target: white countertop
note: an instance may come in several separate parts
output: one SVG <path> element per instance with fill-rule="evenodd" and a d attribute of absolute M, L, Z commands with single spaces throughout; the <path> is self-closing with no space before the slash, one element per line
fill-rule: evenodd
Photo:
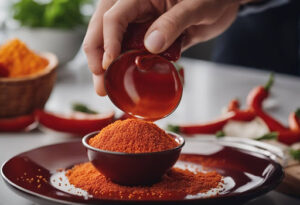
<path fill-rule="evenodd" d="M 238 97 L 244 104 L 246 96 L 251 88 L 257 85 L 264 84 L 268 78 L 269 73 L 257 70 L 221 65 L 198 60 L 182 59 L 181 63 L 185 68 L 185 84 L 183 98 L 177 110 L 170 116 L 157 122 L 162 128 L 168 123 L 177 123 L 198 122 L 205 121 L 216 118 L 220 113 L 222 108 L 233 98 Z M 98 110 L 103 111 L 114 108 L 107 97 L 103 98 L 96 95 L 93 89 L 91 75 L 88 70 L 83 57 L 77 59 L 63 68 L 59 68 L 59 77 L 55 87 L 46 107 L 51 110 L 62 111 L 69 109 L 72 102 L 83 102 Z M 272 94 L 268 103 L 269 111 L 282 121 L 287 123 L 289 113 L 300 106 L 300 78 L 293 77 L 282 75 L 276 75 L 275 85 L 272 89 Z M 0 133 L 0 164 L 19 153 L 40 146 L 65 141 L 72 139 L 54 134 L 45 134 L 39 131 L 35 131 L 27 133 Z M 293 205 L 300 204 L 300 199 L 293 198 L 273 191 L 253 201 L 247 203 L 247 205 L 257 204 L 256 205 L 264 204 L 273 205 L 286 204 Z M 20 205 L 33 204 L 32 202 L 22 198 L 9 190 L 1 179 L 0 182 L 0 204 Z"/>

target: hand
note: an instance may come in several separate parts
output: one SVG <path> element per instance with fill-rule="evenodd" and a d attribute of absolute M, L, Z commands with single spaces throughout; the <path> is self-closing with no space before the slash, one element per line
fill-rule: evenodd
<path fill-rule="evenodd" d="M 96 10 L 91 19 L 83 45 L 87 58 L 89 67 L 93 74 L 94 87 L 97 93 L 102 96 L 106 95 L 104 87 L 104 71 L 120 53 L 123 35 L 126 30 L 127 26 L 130 22 L 143 21 L 159 16 L 153 23 L 148 30 L 145 36 L 144 43 L 148 51 L 152 53 L 160 53 L 169 47 L 181 33 L 185 32 L 185 37 L 183 41 L 183 50 L 197 43 L 209 40 L 220 34 L 228 28 L 235 19 L 240 4 L 242 0 L 152 0 L 100 0 Z"/>

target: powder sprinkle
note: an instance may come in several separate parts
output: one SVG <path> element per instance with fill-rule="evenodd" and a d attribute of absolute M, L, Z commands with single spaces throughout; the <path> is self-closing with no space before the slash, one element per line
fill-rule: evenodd
<path fill-rule="evenodd" d="M 190 171 L 177 168 L 173 168 L 164 175 L 161 181 L 151 186 L 140 186 L 132 187 L 119 185 L 112 182 L 98 171 L 90 162 L 76 165 L 71 169 L 67 170 L 66 175 L 70 183 L 76 187 L 86 191 L 91 194 L 96 198 L 107 199 L 141 200 L 149 200 L 153 199 L 160 200 L 175 200 L 184 198 L 186 196 L 201 193 L 205 193 L 215 188 L 218 188 L 222 182 L 222 176 L 215 171 L 207 172 L 197 172 L 195 173 Z"/>
<path fill-rule="evenodd" d="M 89 144 L 94 147 L 99 149 L 117 152 L 132 153 L 140 153 L 155 152 L 167 150 L 177 147 L 178 143 L 170 136 L 163 130 L 156 125 L 154 123 L 136 119 L 128 119 L 122 121 L 120 120 L 113 123 L 102 129 L 99 134 L 89 140 Z"/>

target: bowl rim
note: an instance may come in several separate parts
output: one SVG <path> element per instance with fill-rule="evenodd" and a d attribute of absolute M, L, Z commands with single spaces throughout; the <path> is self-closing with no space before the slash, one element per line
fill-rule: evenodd
<path fill-rule="evenodd" d="M 21 77 L 14 77 L 12 78 L 8 77 L 0 78 L 0 82 L 18 82 L 30 80 L 33 80 L 48 74 L 54 70 L 58 65 L 58 60 L 57 56 L 53 53 L 49 52 L 43 52 L 38 54 L 39 56 L 44 58 L 48 61 L 48 65 L 42 71 L 28 75 Z"/>
<path fill-rule="evenodd" d="M 178 141 L 179 145 L 171 149 L 155 152 L 134 153 L 116 152 L 107 150 L 103 150 L 98 148 L 96 148 L 88 144 L 88 140 L 92 137 L 99 133 L 101 131 L 96 131 L 85 135 L 82 139 L 82 143 L 84 146 L 86 148 L 93 151 L 105 154 L 115 155 L 122 156 L 142 156 L 157 155 L 164 154 L 176 151 L 183 149 L 182 148 L 185 144 L 185 139 L 181 136 L 173 132 L 167 131 L 166 132 L 167 134 L 172 136 L 176 139 L 178 139 Z"/>

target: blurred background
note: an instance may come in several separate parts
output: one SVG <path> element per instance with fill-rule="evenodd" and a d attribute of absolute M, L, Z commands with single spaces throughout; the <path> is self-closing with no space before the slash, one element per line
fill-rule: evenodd
<path fill-rule="evenodd" d="M 275 0 L 273 1 L 263 1 L 262 5 L 257 5 L 242 10 L 234 23 L 227 31 L 217 38 L 194 46 L 183 53 L 183 56 L 222 63 L 267 70 L 293 75 L 300 75 L 300 11 L 300 0 Z M 79 49 L 86 30 L 88 21 L 93 12 L 97 0 L 0 0 L 0 43 L 2 43 L 8 38 L 17 37 L 26 42 L 32 48 L 39 51 L 46 50 L 55 53 L 59 58 L 60 64 L 63 65 L 73 59 Z"/>
<path fill-rule="evenodd" d="M 58 56 L 60 64 L 63 65 L 73 59 L 77 53 L 83 40 L 89 19 L 93 12 L 94 6 L 94 1 L 90 0 L 16 0 L 10 1 L 4 0 L 0 0 L 0 14 L 1 36 L 0 43 L 4 43 L 7 39 L 18 38 L 25 42 L 31 49 L 38 51 L 48 51 L 54 53 Z"/>
<path fill-rule="evenodd" d="M 33 49 L 39 51 L 46 50 L 55 53 L 59 58 L 60 64 L 65 64 L 74 58 L 81 45 L 81 43 L 85 33 L 88 21 L 93 12 L 97 0 L 14 0 L 10 1 L 4 0 L 0 0 L 0 20 L 1 30 L 0 43 L 4 42 L 8 39 L 16 37 L 26 42 Z M 214 40 L 197 45 L 185 52 L 183 55 L 189 57 L 208 60 L 211 60 L 212 51 Z"/>

